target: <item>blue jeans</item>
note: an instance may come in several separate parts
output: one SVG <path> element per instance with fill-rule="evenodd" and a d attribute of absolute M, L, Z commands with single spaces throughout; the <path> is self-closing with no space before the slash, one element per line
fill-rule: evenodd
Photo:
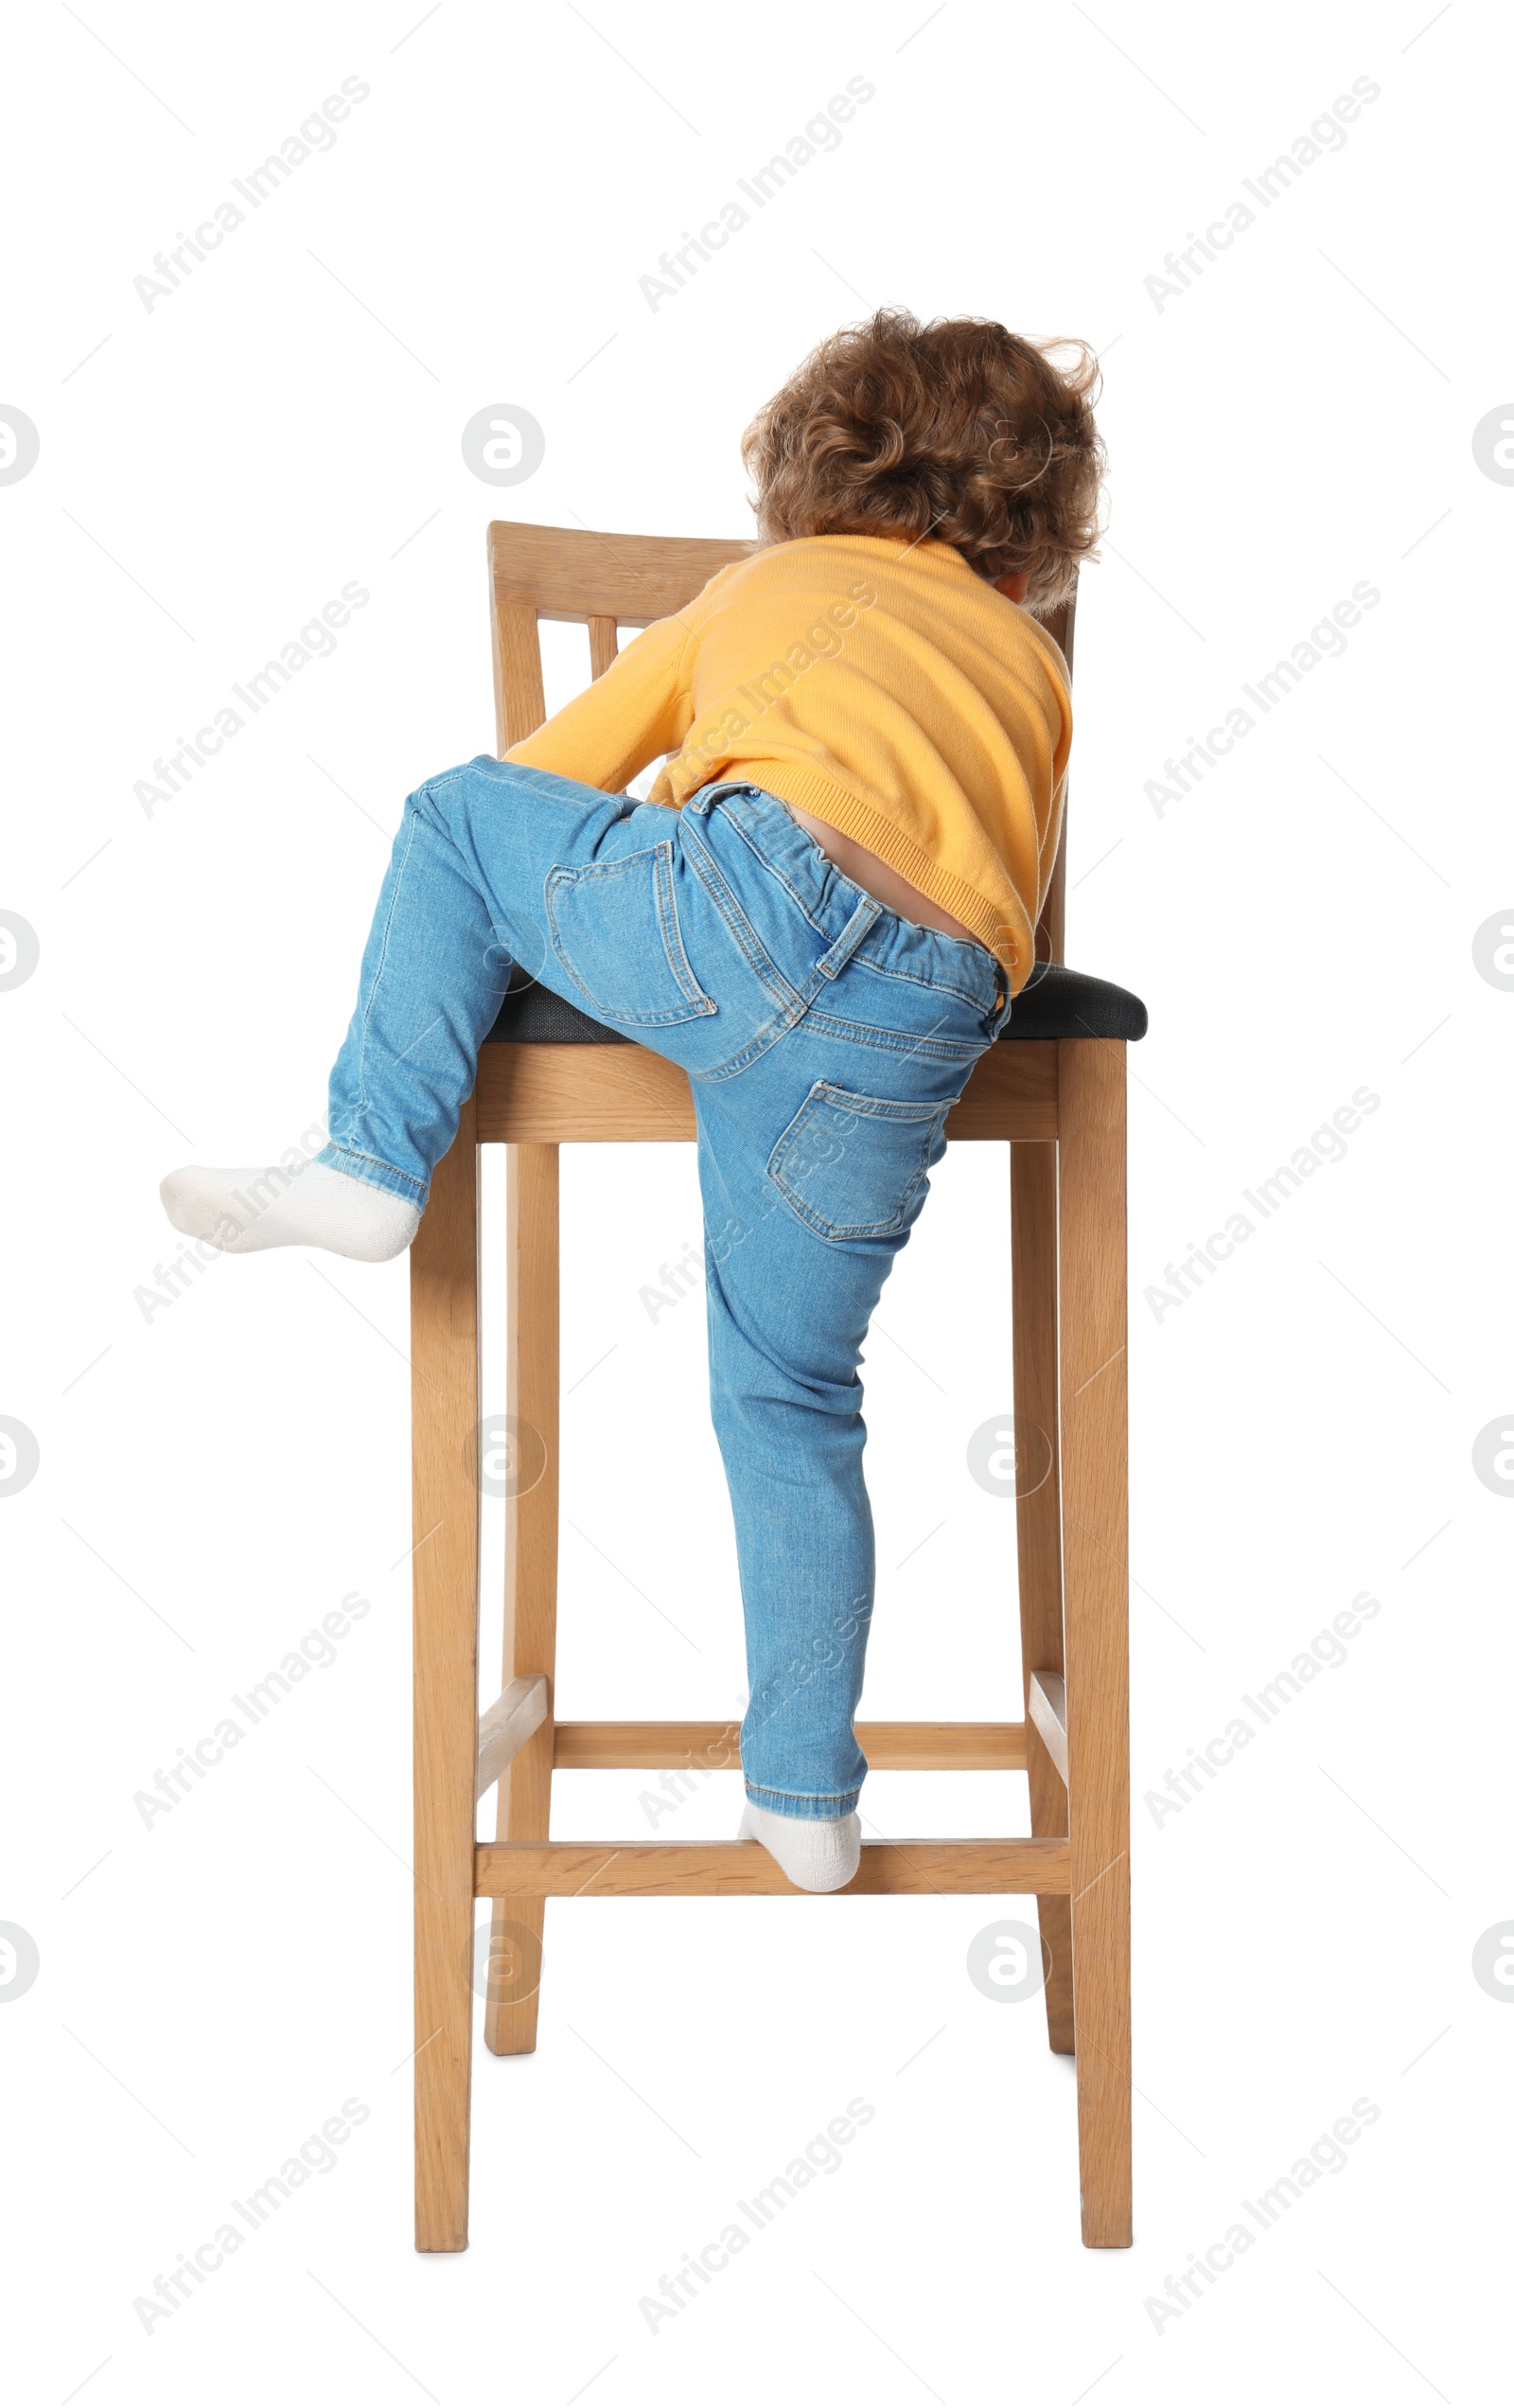
<path fill-rule="evenodd" d="M 854 1809 L 867 1765 L 853 1730 L 873 1601 L 875 1541 L 863 1472 L 861 1348 L 884 1282 L 924 1204 L 948 1109 L 1010 1012 L 1005 976 L 987 948 L 903 919 L 837 871 L 777 798 L 747 784 L 708 786 L 674 810 L 484 755 L 429 782 L 409 798 L 362 963 L 358 1006 L 331 1078 L 328 1165 L 425 1205 L 431 1168 L 448 1151 L 514 961 L 561 997 L 683 1067 L 692 1080 L 705 1228 L 711 1406 L 732 1505 L 744 1604 L 749 1695 L 740 1744 L 748 1796 L 758 1805 L 795 1817 L 837 1818 Z"/>

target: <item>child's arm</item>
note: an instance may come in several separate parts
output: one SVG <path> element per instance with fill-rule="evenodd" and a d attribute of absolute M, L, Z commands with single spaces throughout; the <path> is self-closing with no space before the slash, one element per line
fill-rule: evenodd
<path fill-rule="evenodd" d="M 656 622 L 642 631 L 599 678 L 544 723 L 540 729 L 508 750 L 503 758 L 558 774 L 612 793 L 623 792 L 639 771 L 659 755 L 677 752 L 693 720 L 692 693 L 683 669 L 695 627 L 691 613 Z"/>

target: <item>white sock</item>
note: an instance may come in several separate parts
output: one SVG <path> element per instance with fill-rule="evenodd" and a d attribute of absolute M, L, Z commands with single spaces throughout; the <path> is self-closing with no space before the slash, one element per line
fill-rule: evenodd
<path fill-rule="evenodd" d="M 747 1801 L 737 1835 L 740 1840 L 756 1840 L 766 1847 L 796 1887 L 818 1893 L 840 1889 L 853 1880 L 858 1870 L 861 1841 L 860 1818 L 855 1811 L 836 1821 L 781 1815 Z"/>
<path fill-rule="evenodd" d="M 231 1254 L 244 1254 L 289 1245 L 311 1246 L 360 1261 L 382 1262 L 400 1254 L 412 1242 L 421 1217 L 417 1207 L 401 1196 L 313 1160 L 292 1175 L 278 1166 L 244 1169 L 180 1168 L 161 1182 L 160 1195 L 173 1227 Z"/>

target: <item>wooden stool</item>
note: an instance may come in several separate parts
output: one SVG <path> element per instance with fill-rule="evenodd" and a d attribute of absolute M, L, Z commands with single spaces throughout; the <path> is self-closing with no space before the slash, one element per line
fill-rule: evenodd
<path fill-rule="evenodd" d="M 467 2246 L 475 1898 L 494 1899 L 494 1946 L 515 1975 L 485 2006 L 485 2043 L 499 2055 L 534 2049 L 544 1903 L 552 1896 L 801 1895 L 757 1843 L 563 1843 L 549 1839 L 553 1772 L 736 1761 L 732 1727 L 716 1723 L 558 1722 L 553 1713 L 558 1513 L 558 1147 L 564 1142 L 694 1140 L 694 1105 L 683 1071 L 530 984 L 507 998 L 411 1252 L 414 1478 L 416 2248 L 454 2252 Z M 1011 1142 L 1014 1416 L 1049 1442 L 1051 1473 L 1016 1504 L 1026 1719 L 1019 1723 L 860 1724 L 857 1738 L 874 1768 L 1026 1770 L 1032 1837 L 864 1843 L 860 1873 L 845 1893 L 1032 1893 L 1038 1901 L 1051 2049 L 1076 2055 L 1084 2243 L 1131 2243 L 1127 1659 L 1125 1042 L 1145 1034 L 1146 1011 L 1134 996 L 1061 967 L 1065 836 L 1037 944 L 1046 960 L 946 1122 L 949 1139 Z M 488 531 L 500 749 L 544 721 L 538 620 L 587 622 L 595 677 L 615 658 L 619 626 L 641 627 L 683 608 L 746 543 L 648 539 L 497 522 Z M 479 1147 L 507 1145 L 507 1412 L 545 1445 L 507 1505 L 503 1691 L 479 1718 Z M 498 1784 L 497 1839 L 476 1844 L 476 1801 Z M 1051 627 L 1071 662 L 1072 606 Z"/>

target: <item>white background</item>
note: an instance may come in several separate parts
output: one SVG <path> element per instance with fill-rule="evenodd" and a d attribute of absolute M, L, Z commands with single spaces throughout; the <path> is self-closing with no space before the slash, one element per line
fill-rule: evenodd
<path fill-rule="evenodd" d="M 1509 489 L 1475 463 L 1471 430 L 1514 391 L 1505 305 L 1507 30 L 1491 6 L 1007 7 L 441 7 L 34 5 L 9 25 L 5 390 L 41 431 L 39 464 L 1 492 L 8 837 L 0 903 L 37 930 L 41 966 L 0 1000 L 7 1048 L 9 1286 L 0 1408 L 35 1433 L 42 1468 L 0 1507 L 7 1549 L 4 1919 L 33 1938 L 41 1974 L 5 2003 L 7 2369 L 16 2400 L 809 2400 L 1484 2399 L 1504 2359 L 1508 2006 L 1473 1980 L 1473 1944 L 1507 1913 L 1507 1501 L 1473 1473 L 1476 1435 L 1510 1408 L 1506 989 L 1473 963 L 1473 933 L 1512 909 L 1504 717 Z M 1105 358 L 1111 539 L 1080 603 L 1068 953 L 1148 999 L 1153 1033 L 1131 1055 L 1136 2246 L 1080 2247 L 1072 2066 L 1047 2053 L 1042 2006 L 985 1999 L 964 1968 L 994 1903 L 969 1899 L 554 1904 L 537 2055 L 475 2062 L 472 2247 L 424 2260 L 411 2251 L 407 1272 L 291 1253 L 218 1264 L 149 1316 L 140 1298 L 175 1251 L 155 1185 L 176 1162 L 271 1160 L 318 1116 L 400 801 L 424 776 L 493 744 L 483 538 L 491 515 L 643 533 L 747 534 L 739 432 L 815 340 L 881 301 L 1089 338 Z M 744 1677 L 729 1508 L 705 1413 L 702 1301 L 650 1318 L 638 1293 L 700 1232 L 692 1151 L 655 1147 L 566 1158 L 561 1712 L 735 1716 Z M 1012 1509 L 969 1479 L 967 1438 L 1010 1403 L 1006 1163 L 959 1146 L 886 1295 L 866 1372 L 882 1573 L 867 1714 L 1018 1715 Z M 150 818 L 132 787 L 350 579 L 372 594 L 338 644 Z M 855 75 L 876 86 L 843 137 L 656 312 L 638 282 Z M 371 1602 L 335 1656 L 150 1829 L 132 1798 L 351 1591 Z M 132 283 L 350 75 L 371 87 L 339 134 L 150 312 Z M 841 2157 L 678 2314 L 651 2331 L 638 2304 L 856 2097 L 876 2111 Z M 1158 815 L 1143 788 L 1361 580 L 1382 602 L 1202 784 Z M 1362 1086 L 1381 1107 L 1196 1295 L 1158 1315 L 1143 1294 Z M 368 2119 L 242 2250 L 146 2332 L 133 2304 L 350 2098 Z M 1145 282 L 1362 76 L 1381 97 L 1189 289 L 1157 306 Z M 1145 1800 L 1363 1590 L 1382 1611 L 1200 1796 L 1159 1820 Z M 1379 2119 L 1210 2289 L 1160 2324 L 1147 2305 L 1362 2098 Z M 1025 1830 L 1019 1778 L 875 1775 L 865 1802 L 880 1833 Z M 545 464 L 507 493 L 468 473 L 460 430 L 493 401 L 540 420 Z M 559 1835 L 646 1836 L 645 1775 L 563 1777 Z M 728 1836 L 738 1798 L 722 1776 L 659 1833 Z M 553 649 L 555 701 L 588 673 L 574 637 Z M 498 1648 L 497 1532 L 491 1538 L 484 1691 Z"/>

